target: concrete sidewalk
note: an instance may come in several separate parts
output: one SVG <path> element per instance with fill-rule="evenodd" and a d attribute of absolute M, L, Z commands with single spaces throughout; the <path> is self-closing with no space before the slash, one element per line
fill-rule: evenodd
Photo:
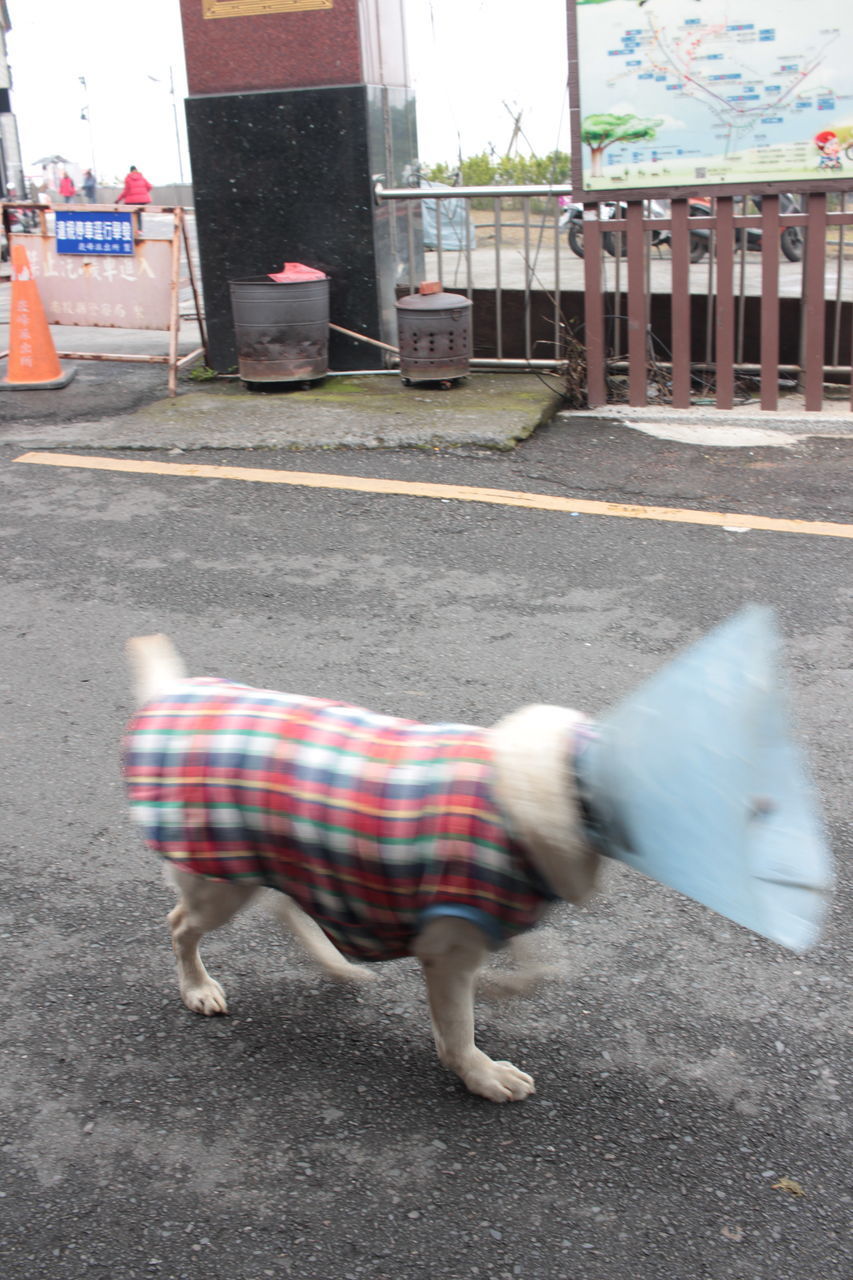
<path fill-rule="evenodd" d="M 396 373 L 328 377 L 307 390 L 250 391 L 237 379 L 196 382 L 183 377 L 177 398 L 165 398 L 165 369 L 80 362 L 74 382 L 60 390 L 0 391 L 0 442 L 39 447 L 137 448 L 142 449 L 257 448 L 416 447 L 429 448 L 468 445 L 507 450 L 554 416 L 561 404 L 558 378 L 531 374 L 477 373 L 447 389 L 428 384 L 406 387 Z"/>

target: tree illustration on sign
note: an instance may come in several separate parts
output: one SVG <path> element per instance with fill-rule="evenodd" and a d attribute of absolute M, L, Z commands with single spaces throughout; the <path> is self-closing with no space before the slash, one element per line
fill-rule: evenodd
<path fill-rule="evenodd" d="M 635 115 L 620 115 L 604 113 L 590 115 L 584 118 L 581 125 L 581 141 L 590 148 L 591 158 L 591 176 L 599 178 L 602 174 L 602 155 L 607 148 L 618 142 L 635 142 L 652 140 L 663 121 L 659 119 L 642 118 Z"/>

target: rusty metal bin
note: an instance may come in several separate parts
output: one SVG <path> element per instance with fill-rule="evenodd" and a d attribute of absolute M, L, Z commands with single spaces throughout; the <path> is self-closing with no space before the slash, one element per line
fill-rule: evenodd
<path fill-rule="evenodd" d="M 310 382 L 324 377 L 328 371 L 329 305 L 329 278 L 295 282 L 276 282 L 265 276 L 229 282 L 238 358 L 238 372 L 241 379 L 251 383 Z"/>
<path fill-rule="evenodd" d="M 441 291 L 439 284 L 421 285 L 421 292 L 400 298 L 396 303 L 401 377 L 407 383 L 430 381 L 449 382 L 468 375 L 472 344 L 471 323 L 472 301 L 463 295 Z"/>

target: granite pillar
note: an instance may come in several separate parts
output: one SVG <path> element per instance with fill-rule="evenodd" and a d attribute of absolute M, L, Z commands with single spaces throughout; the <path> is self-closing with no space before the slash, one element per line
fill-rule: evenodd
<path fill-rule="evenodd" d="M 373 202 L 373 175 L 383 174 L 387 185 L 403 185 L 417 152 L 414 95 L 408 87 L 401 0 L 181 0 L 189 91 L 186 109 L 211 365 L 222 372 L 237 364 L 227 281 L 278 271 L 285 261 L 302 261 L 330 275 L 330 319 L 346 328 L 392 343 L 396 339 L 395 286 L 398 259 L 405 251 L 404 210 Z M 331 333 L 330 366 L 334 369 L 381 368 L 385 361 L 377 348 Z"/>

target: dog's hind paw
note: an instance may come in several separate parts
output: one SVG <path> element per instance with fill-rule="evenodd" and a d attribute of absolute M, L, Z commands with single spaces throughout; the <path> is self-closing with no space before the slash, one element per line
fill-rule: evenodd
<path fill-rule="evenodd" d="M 227 1003 L 224 990 L 216 980 L 208 977 L 204 984 L 183 987 L 181 993 L 184 1004 L 193 1012 L 207 1016 L 222 1015 L 228 1012 Z"/>

